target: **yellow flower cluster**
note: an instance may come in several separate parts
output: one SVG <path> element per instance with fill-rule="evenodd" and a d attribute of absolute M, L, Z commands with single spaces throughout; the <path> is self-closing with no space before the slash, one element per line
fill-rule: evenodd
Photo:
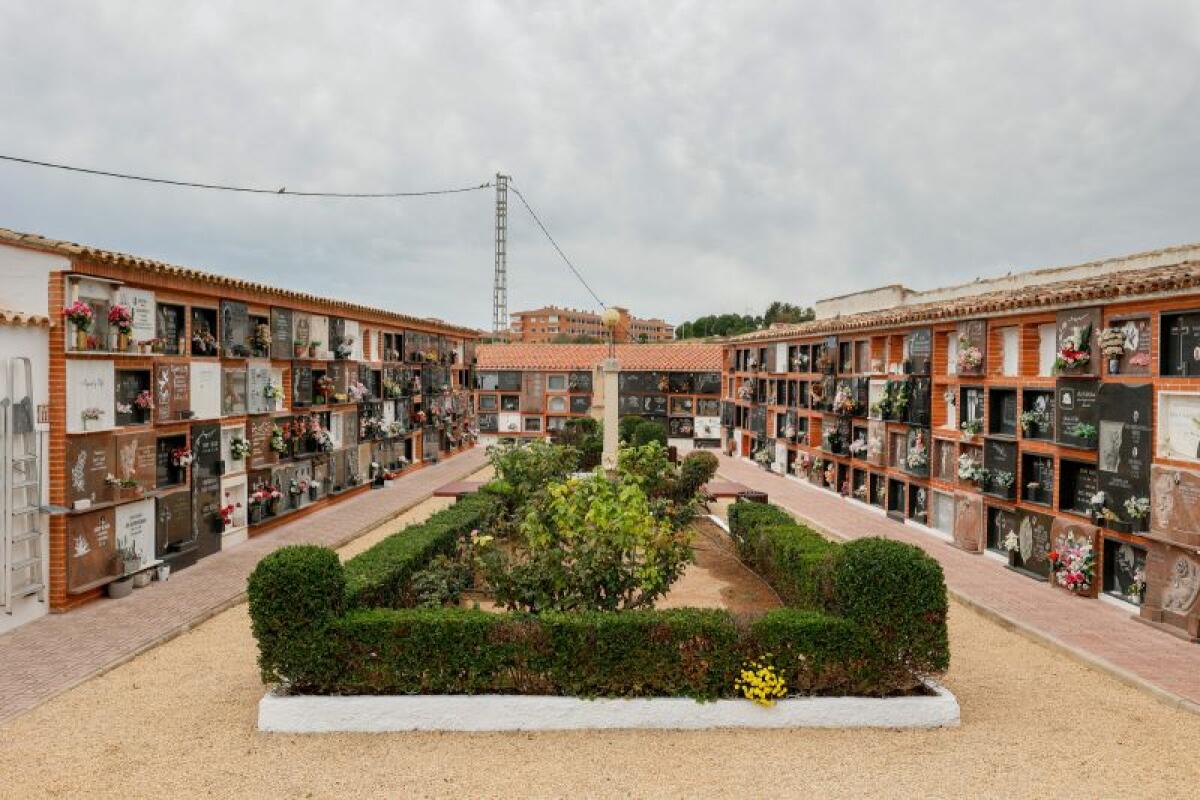
<path fill-rule="evenodd" d="M 739 678 L 735 680 L 735 690 L 741 691 L 744 697 L 759 705 L 766 707 L 772 706 L 776 700 L 786 697 L 787 691 L 786 682 L 765 659 L 751 661 L 741 670 Z"/>

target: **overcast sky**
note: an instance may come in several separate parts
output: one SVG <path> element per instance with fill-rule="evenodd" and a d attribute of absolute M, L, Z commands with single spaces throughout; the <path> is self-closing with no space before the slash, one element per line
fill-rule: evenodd
<path fill-rule="evenodd" d="M 1200 9 L 1184 2 L 877 3 L 463 2 L 399 3 L 244 3 L 57 2 L 6 0 L 0 9 L 0 153 L 98 168 L 191 180 L 306 190 L 393 191 L 473 185 L 507 171 L 604 301 L 675 322 L 705 313 L 760 311 L 774 298 L 808 305 L 818 298 L 897 281 L 918 288 L 1200 240 Z M 149 186 L 0 163 L 0 225 L 480 327 L 490 327 L 494 194 L 490 191 L 423 199 L 352 201 L 241 195 Z M 512 197 L 509 255 L 509 310 L 548 304 L 595 306 Z"/>

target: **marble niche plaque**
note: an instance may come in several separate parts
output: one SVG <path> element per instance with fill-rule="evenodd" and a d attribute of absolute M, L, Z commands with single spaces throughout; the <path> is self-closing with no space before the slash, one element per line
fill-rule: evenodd
<path fill-rule="evenodd" d="M 67 442 L 67 503 L 73 508 L 83 508 L 109 500 L 111 491 L 106 482 L 107 475 L 116 472 L 113 468 L 113 436 L 106 432 L 92 435 L 68 437 Z"/>
<path fill-rule="evenodd" d="M 1159 391 L 1158 396 L 1157 457 L 1200 463 L 1200 394 L 1170 391 Z"/>
<path fill-rule="evenodd" d="M 113 361 L 68 359 L 66 363 L 67 409 L 67 431 L 73 433 L 88 430 L 99 430 L 113 427 L 115 420 L 115 367 Z M 84 420 L 84 410 L 99 415 L 97 419 Z"/>
<path fill-rule="evenodd" d="M 928 328 L 921 328 L 911 331 L 908 335 L 908 355 L 911 368 L 911 374 L 918 375 L 929 375 L 931 370 L 932 344 L 932 330 Z"/>
<path fill-rule="evenodd" d="M 1152 456 L 1151 435 L 1151 421 L 1153 390 L 1149 384 L 1106 383 L 1100 387 L 1098 400 L 1099 436 L 1098 468 L 1101 490 L 1106 494 L 1106 504 L 1124 518 L 1123 504 L 1130 498 L 1147 498 L 1149 494 L 1150 470 Z"/>
<path fill-rule="evenodd" d="M 1200 638 L 1200 556 L 1164 543 L 1154 543 L 1148 548 L 1146 560 L 1147 588 L 1140 614 L 1143 619 L 1177 628 L 1188 638 L 1194 641 Z"/>
<path fill-rule="evenodd" d="M 134 342 L 151 340 L 156 337 L 155 292 L 122 286 L 117 289 L 116 300 L 130 309 L 132 316 L 132 327 L 131 338 Z"/>
<path fill-rule="evenodd" d="M 252 414 L 268 413 L 274 410 L 275 403 L 273 399 L 267 397 L 267 390 L 273 384 L 272 370 L 268 362 L 251 362 L 247 369 L 246 376 L 246 409 L 245 413 Z"/>
<path fill-rule="evenodd" d="M 1051 547 L 1051 534 L 1052 516 L 1020 509 L 1017 512 L 1017 521 L 1016 526 L 1018 549 L 1012 557 L 1013 566 L 1043 579 L 1048 579 L 1050 572 L 1050 562 L 1048 557 Z"/>
<path fill-rule="evenodd" d="M 156 406 L 155 411 L 157 422 L 164 423 L 184 419 L 184 413 L 191 411 L 190 386 L 191 372 L 187 363 L 178 364 L 157 364 L 154 371 L 153 388 Z"/>
<path fill-rule="evenodd" d="M 955 503 L 955 516 L 953 534 L 953 543 L 958 547 L 969 552 L 980 552 L 984 549 L 985 513 L 982 495 L 957 491 L 954 495 Z"/>
<path fill-rule="evenodd" d="M 248 343 L 250 332 L 248 307 L 245 303 L 227 300 L 222 300 L 219 308 L 222 352 L 228 356 L 243 357 L 249 355 Z"/>
<path fill-rule="evenodd" d="M 271 357 L 277 359 L 287 359 L 292 357 L 293 350 L 292 341 L 293 322 L 291 309 L 272 308 L 270 312 L 271 344 Z"/>
<path fill-rule="evenodd" d="M 239 367 L 227 367 L 222 370 L 222 416 L 239 416 L 247 413 L 247 399 L 248 369 Z"/>
<path fill-rule="evenodd" d="M 1099 347 L 1099 335 L 1101 324 L 1101 310 L 1098 306 L 1089 308 L 1071 309 L 1058 312 L 1056 319 L 1056 346 L 1059 352 L 1068 341 L 1074 342 L 1081 350 L 1085 344 L 1090 356 L 1087 362 L 1074 368 L 1065 368 L 1058 370 L 1058 374 L 1073 376 L 1090 376 L 1099 374 L 1099 364 L 1103 357 Z"/>
<path fill-rule="evenodd" d="M 1055 441 L 1060 444 L 1087 449 L 1096 448 L 1096 439 L 1089 440 L 1076 435 L 1076 426 L 1085 424 L 1095 427 L 1097 424 L 1099 383 L 1095 381 L 1058 381 L 1056 389 L 1055 414 Z"/>
<path fill-rule="evenodd" d="M 102 585 L 119 575 L 122 568 L 115 560 L 116 542 L 115 530 L 116 524 L 115 509 L 111 507 L 88 513 L 69 516 L 66 523 L 67 577 L 67 590 L 69 594 L 78 594 Z"/>
<path fill-rule="evenodd" d="M 872 419 L 868 421 L 867 451 L 866 459 L 869 464 L 880 466 L 884 466 L 886 462 L 887 440 L 887 426 L 885 421 Z"/>
<path fill-rule="evenodd" d="M 1200 548 L 1200 472 L 1155 464 L 1151 471 L 1151 497 L 1150 538 L 1184 547 Z"/>
<path fill-rule="evenodd" d="M 1116 319 L 1110 320 L 1110 326 L 1120 329 L 1125 333 L 1126 339 L 1123 354 L 1120 358 L 1119 370 L 1122 375 L 1151 375 L 1151 336 L 1150 320 L 1147 316 L 1134 318 Z"/>
<path fill-rule="evenodd" d="M 970 320 L 959 323 L 957 327 L 958 345 L 958 352 L 960 356 L 967 349 L 972 347 L 977 348 L 981 356 L 980 363 L 977 367 L 966 368 L 960 365 L 956 365 L 957 373 L 961 375 L 984 375 L 986 364 L 987 336 L 987 325 L 985 320 Z"/>
<path fill-rule="evenodd" d="M 115 458 L 112 471 L 117 478 L 134 480 L 145 489 L 153 488 L 156 480 L 156 437 L 151 431 L 144 432 L 120 433 L 114 437 Z"/>
<path fill-rule="evenodd" d="M 190 394 L 191 408 L 196 419 L 212 419 L 221 416 L 221 367 L 219 363 L 194 362 L 190 363 Z"/>

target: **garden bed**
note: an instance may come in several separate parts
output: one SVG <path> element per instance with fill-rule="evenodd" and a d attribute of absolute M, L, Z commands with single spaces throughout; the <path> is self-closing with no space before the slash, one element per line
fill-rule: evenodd
<path fill-rule="evenodd" d="M 651 523 L 655 545 L 637 554 L 672 553 L 677 535 L 661 520 L 681 518 L 670 496 L 691 502 L 678 487 L 685 470 L 663 472 L 654 449 L 630 457 L 630 470 L 649 469 L 657 478 L 596 476 L 582 481 L 536 474 L 534 488 L 515 486 L 498 464 L 499 479 L 487 489 L 392 536 L 343 565 L 331 551 L 309 547 L 283 548 L 261 562 L 250 582 L 251 611 L 264 682 L 276 687 L 260 708 L 264 729 L 312 730 L 425 729 L 511 729 L 522 715 L 536 714 L 529 727 L 646 727 L 675 727 L 899 724 L 888 709 L 929 706 L 911 718 L 914 724 L 950 724 L 952 695 L 926 689 L 948 665 L 945 586 L 939 565 L 915 547 L 875 538 L 843 544 L 830 543 L 777 507 L 741 501 L 730 507 L 730 532 L 739 557 L 768 583 L 786 607 L 737 615 L 723 608 L 649 608 L 683 571 L 674 563 L 651 595 L 639 596 L 624 576 L 596 568 L 592 559 L 613 556 L 590 540 L 616 521 L 638 531 Z M 500 572 L 497 595 L 512 609 L 497 613 L 457 607 L 460 598 L 447 596 L 443 607 L 425 608 L 428 566 L 441 563 L 505 519 L 533 520 L 540 513 L 562 530 L 534 526 L 538 537 L 565 535 L 568 542 L 548 560 L 511 561 L 513 571 Z M 607 587 L 620 585 L 622 602 L 590 606 L 592 573 Z M 591 572 L 554 575 L 560 564 L 584 562 Z M 563 580 L 584 582 L 576 594 L 554 595 Z M 523 575 L 504 595 L 503 577 Z M 537 483 L 560 488 L 538 495 Z M 338 698 L 296 696 L 358 695 Z"/>

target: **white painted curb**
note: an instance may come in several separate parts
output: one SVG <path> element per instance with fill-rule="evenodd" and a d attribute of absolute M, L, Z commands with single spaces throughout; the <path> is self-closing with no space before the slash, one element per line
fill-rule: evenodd
<path fill-rule="evenodd" d="M 928 683 L 935 695 L 891 698 L 833 697 L 790 698 L 765 709 L 747 700 L 722 700 L 702 703 L 686 698 L 606 699 L 585 700 L 571 697 L 522 695 L 288 696 L 270 692 L 259 703 L 258 729 L 262 731 L 296 733 L 426 731 L 512 731 L 600 729 L 821 728 L 919 728 L 958 727 L 961 715 L 956 697 L 940 684 Z"/>

